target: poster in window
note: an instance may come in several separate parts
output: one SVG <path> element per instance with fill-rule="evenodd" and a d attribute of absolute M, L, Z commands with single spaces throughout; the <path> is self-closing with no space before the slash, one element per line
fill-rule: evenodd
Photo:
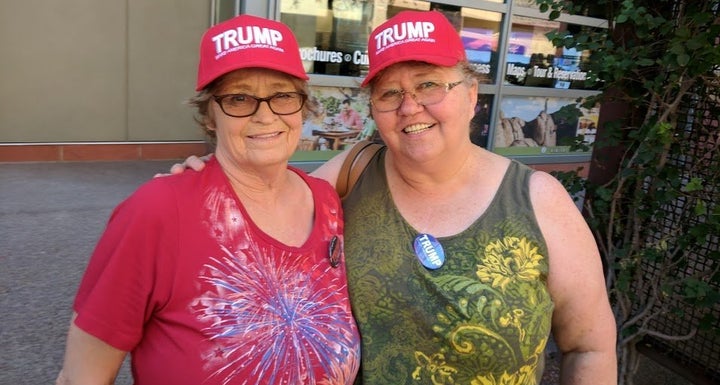
<path fill-rule="evenodd" d="M 305 157 L 310 160 L 320 160 L 329 158 L 329 154 L 321 154 L 317 152 L 335 153 L 348 148 L 355 143 L 363 139 L 374 140 L 377 136 L 374 121 L 370 118 L 369 101 L 366 93 L 357 88 L 312 86 L 310 99 L 308 101 L 311 111 L 305 120 L 298 151 L 312 153 Z"/>
<path fill-rule="evenodd" d="M 493 132 L 493 151 L 505 155 L 551 155 L 589 152 L 596 135 L 600 107 L 585 108 L 573 98 L 527 97 L 504 97 L 501 102 L 499 116 Z"/>

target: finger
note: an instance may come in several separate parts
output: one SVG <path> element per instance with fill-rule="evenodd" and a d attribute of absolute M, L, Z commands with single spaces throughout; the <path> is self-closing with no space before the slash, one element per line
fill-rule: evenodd
<path fill-rule="evenodd" d="M 170 167 L 170 174 L 174 175 L 175 174 L 179 174 L 185 171 L 186 168 L 185 163 L 176 163 Z"/>
<path fill-rule="evenodd" d="M 193 155 L 193 156 L 188 157 L 184 163 L 184 167 L 192 169 L 198 171 L 202 170 L 205 166 L 205 164 L 210 158 L 209 154 L 201 157 L 198 157 Z"/>

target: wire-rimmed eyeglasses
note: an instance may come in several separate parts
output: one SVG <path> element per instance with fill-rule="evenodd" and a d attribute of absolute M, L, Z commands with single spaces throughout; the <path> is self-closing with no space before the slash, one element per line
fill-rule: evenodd
<path fill-rule="evenodd" d="M 371 98 L 371 103 L 378 112 L 387 112 L 396 110 L 401 106 L 406 94 L 411 95 L 416 103 L 425 106 L 435 104 L 441 102 L 449 92 L 452 89 L 463 82 L 462 80 L 450 83 L 427 81 L 417 84 L 411 92 L 403 89 L 393 89 L 383 90 L 377 94 L 374 94 Z"/>
<path fill-rule="evenodd" d="M 246 94 L 235 94 L 213 95 L 213 99 L 217 102 L 223 112 L 228 116 L 241 118 L 250 116 L 256 113 L 261 102 L 266 102 L 273 113 L 279 115 L 288 115 L 293 114 L 301 110 L 307 98 L 306 94 L 299 92 L 280 92 L 272 95 L 268 97 L 262 98 Z"/>

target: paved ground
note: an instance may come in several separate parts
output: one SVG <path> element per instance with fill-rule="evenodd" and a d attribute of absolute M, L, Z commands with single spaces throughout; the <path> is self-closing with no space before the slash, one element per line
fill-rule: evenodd
<path fill-rule="evenodd" d="M 160 170 L 167 170 L 172 162 L 105 162 L 101 163 L 46 163 L 0 164 L 0 310 L 0 340 L 3 346 L 0 350 L 0 384 L 49 384 L 53 382 L 62 361 L 65 335 L 70 316 L 71 302 L 88 257 L 112 209 L 144 181 Z M 122 375 L 117 384 L 130 384 L 127 374 Z"/>
<path fill-rule="evenodd" d="M 52 384 L 60 367 L 64 348 L 64 341 L 71 310 L 71 302 L 88 258 L 112 209 L 142 183 L 152 177 L 156 172 L 168 170 L 173 161 L 135 161 L 129 162 L 55 163 L 0 163 L 0 344 L 0 385 Z M 689 383 L 647 360 L 639 384 L 689 385 Z M 131 384 L 126 365 L 117 380 L 118 385 Z M 543 385 L 554 385 L 555 373 L 549 372 Z M 549 363 L 549 371 L 556 367 Z"/>

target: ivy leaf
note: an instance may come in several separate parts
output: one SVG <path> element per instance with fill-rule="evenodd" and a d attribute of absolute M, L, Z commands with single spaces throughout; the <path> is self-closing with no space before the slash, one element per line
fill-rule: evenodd
<path fill-rule="evenodd" d="M 683 192 L 693 192 L 703 190 L 703 180 L 698 177 L 694 177 L 690 179 L 690 180 L 682 189 Z"/>
<path fill-rule="evenodd" d="M 687 66 L 690 61 L 690 59 L 689 55 L 685 54 L 680 54 L 682 55 L 678 55 L 677 59 L 678 65 L 682 66 L 683 67 Z"/>

